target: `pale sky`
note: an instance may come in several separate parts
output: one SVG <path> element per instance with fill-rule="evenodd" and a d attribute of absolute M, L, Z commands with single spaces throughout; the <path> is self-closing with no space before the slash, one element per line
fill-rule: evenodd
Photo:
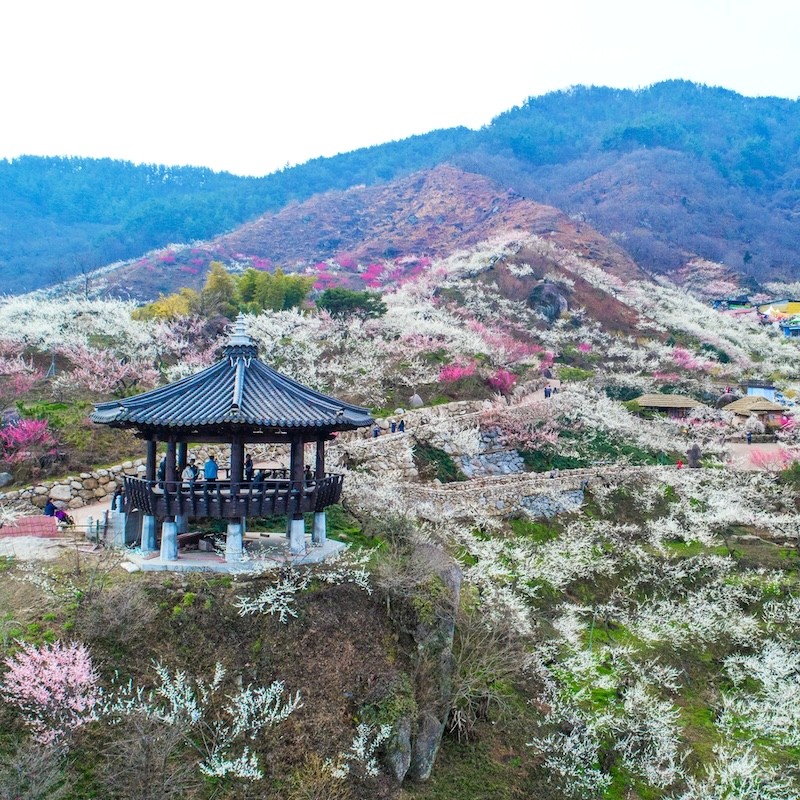
<path fill-rule="evenodd" d="M 4 0 L 0 6 L 0 159 L 26 154 L 110 157 L 138 162 L 200 166 L 260 176 L 289 165 L 456 125 L 477 128 L 530 97 L 578 84 L 636 88 L 674 77 L 719 86 L 752 96 L 800 97 L 800 2 L 789 0 L 389 0 L 218 0 L 213 4 L 203 0 Z"/>

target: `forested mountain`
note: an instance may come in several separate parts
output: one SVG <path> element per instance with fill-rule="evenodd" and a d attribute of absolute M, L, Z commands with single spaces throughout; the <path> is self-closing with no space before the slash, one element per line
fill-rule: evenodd
<path fill-rule="evenodd" d="M 581 87 L 534 98 L 498 117 L 482 130 L 451 129 L 317 160 L 261 178 L 245 178 L 203 169 L 136 165 L 106 160 L 25 157 L 0 164 L 0 277 L 5 291 L 19 293 L 119 259 L 129 259 L 165 244 L 207 239 L 323 191 L 382 183 L 446 162 L 487 177 L 525 197 L 552 205 L 608 234 L 646 270 L 672 270 L 695 256 L 721 262 L 758 279 L 793 274 L 800 236 L 795 220 L 800 208 L 800 104 L 775 98 L 747 98 L 726 90 L 672 80 L 638 91 Z"/>
<path fill-rule="evenodd" d="M 327 190 L 383 181 L 420 167 L 432 166 L 450 158 L 469 131 L 462 130 L 433 133 L 328 159 L 319 159 L 260 178 L 242 177 L 203 168 L 141 165 L 107 159 L 21 157 L 12 161 L 0 160 L 0 292 L 19 293 L 55 283 L 118 260 L 130 259 L 170 243 L 184 243 L 211 238 L 259 216 Z"/>

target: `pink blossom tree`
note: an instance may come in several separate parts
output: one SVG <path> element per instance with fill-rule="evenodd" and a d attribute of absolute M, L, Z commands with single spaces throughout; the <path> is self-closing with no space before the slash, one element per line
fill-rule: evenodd
<path fill-rule="evenodd" d="M 85 645 L 74 643 L 66 645 L 57 642 L 40 648 L 33 644 L 23 644 L 21 650 L 3 660 L 8 669 L 0 685 L 0 692 L 5 700 L 20 711 L 26 724 L 31 730 L 36 741 L 45 744 L 59 741 L 77 728 L 95 718 L 95 707 L 100 699 L 99 678 Z"/>
<path fill-rule="evenodd" d="M 133 387 L 151 388 L 157 385 L 160 377 L 158 371 L 149 363 L 143 360 L 124 359 L 118 358 L 111 350 L 100 350 L 80 345 L 70 345 L 59 348 L 59 353 L 69 359 L 73 368 L 70 372 L 64 373 L 57 379 L 58 387 L 68 392 L 75 391 L 91 391 L 96 394 L 113 394 L 124 396 Z"/>
<path fill-rule="evenodd" d="M 501 368 L 488 378 L 488 385 L 495 391 L 505 395 L 509 394 L 516 383 L 517 377 L 508 370 Z"/>
<path fill-rule="evenodd" d="M 797 458 L 797 454 L 786 450 L 766 450 L 754 446 L 753 448 L 749 449 L 749 459 L 751 464 L 758 469 L 768 472 L 777 472 L 788 468 Z"/>
<path fill-rule="evenodd" d="M 31 474 L 35 474 L 42 467 L 43 461 L 57 454 L 58 441 L 50 431 L 47 420 L 21 419 L 0 429 L 0 451 L 5 462 L 19 471 L 27 466 Z"/>
<path fill-rule="evenodd" d="M 475 375 L 477 369 L 477 365 L 475 361 L 468 361 L 458 360 L 441 368 L 438 377 L 439 383 L 451 384 L 468 377 Z"/>

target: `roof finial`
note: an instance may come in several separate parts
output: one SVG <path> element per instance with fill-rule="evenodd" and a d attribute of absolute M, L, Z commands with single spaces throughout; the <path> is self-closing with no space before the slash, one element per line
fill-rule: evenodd
<path fill-rule="evenodd" d="M 240 313 L 233 324 L 233 328 L 228 343 L 231 346 L 241 345 L 248 346 L 253 344 L 253 342 L 247 331 L 247 327 L 244 314 Z"/>

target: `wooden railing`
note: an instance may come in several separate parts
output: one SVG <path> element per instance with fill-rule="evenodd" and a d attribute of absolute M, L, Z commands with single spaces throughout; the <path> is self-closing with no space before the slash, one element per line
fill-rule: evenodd
<path fill-rule="evenodd" d="M 342 490 L 343 476 L 338 474 L 328 474 L 323 478 L 298 481 L 288 480 L 288 470 L 270 470 L 259 480 L 234 484 L 227 480 L 185 482 L 181 481 L 148 481 L 131 477 L 124 477 L 124 509 L 128 512 L 135 510 L 161 518 L 179 515 L 230 519 L 316 512 L 339 502 Z"/>

